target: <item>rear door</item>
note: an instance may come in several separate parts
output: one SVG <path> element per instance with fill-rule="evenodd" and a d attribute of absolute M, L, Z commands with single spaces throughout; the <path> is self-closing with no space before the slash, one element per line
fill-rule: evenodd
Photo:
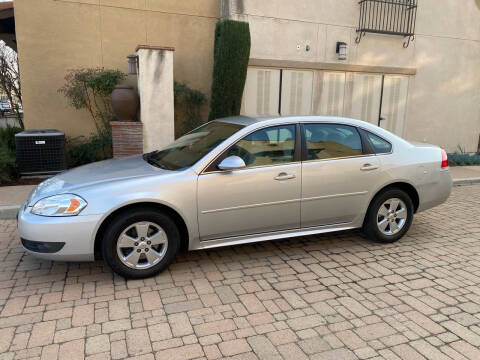
<path fill-rule="evenodd" d="M 376 156 L 367 152 L 365 142 L 356 127 L 341 124 L 321 123 L 304 123 L 302 127 L 304 153 L 302 165 L 302 191 L 301 214 L 301 227 L 306 228 L 316 226 L 350 223 L 360 216 L 366 207 L 376 183 L 375 179 L 380 171 L 380 162 Z"/>

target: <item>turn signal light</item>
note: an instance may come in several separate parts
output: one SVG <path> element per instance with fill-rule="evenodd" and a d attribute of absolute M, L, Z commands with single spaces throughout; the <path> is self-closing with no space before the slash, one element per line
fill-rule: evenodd
<path fill-rule="evenodd" d="M 70 200 L 70 205 L 66 211 L 66 213 L 72 213 L 76 211 L 81 205 L 81 204 L 77 199 L 73 198 L 71 199 Z"/>
<path fill-rule="evenodd" d="M 448 156 L 445 150 L 443 149 L 441 149 L 442 157 L 441 168 L 448 168 L 449 166 Z"/>

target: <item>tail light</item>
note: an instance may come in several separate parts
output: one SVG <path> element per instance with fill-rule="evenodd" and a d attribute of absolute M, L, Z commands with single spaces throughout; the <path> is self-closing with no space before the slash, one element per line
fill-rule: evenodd
<path fill-rule="evenodd" d="M 441 168 L 447 168 L 449 167 L 448 156 L 445 150 L 443 149 L 441 149 L 442 157 Z"/>

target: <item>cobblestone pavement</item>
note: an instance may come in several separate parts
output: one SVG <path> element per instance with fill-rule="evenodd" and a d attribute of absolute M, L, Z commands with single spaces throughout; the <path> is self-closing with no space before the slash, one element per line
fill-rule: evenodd
<path fill-rule="evenodd" d="M 135 357 L 146 359 L 214 359 L 231 357 L 237 359 L 409 359 L 480 359 L 480 186 L 456 187 L 448 203 L 431 211 L 417 215 L 413 227 L 406 238 L 396 244 L 380 245 L 366 241 L 357 231 L 182 254 L 170 270 L 154 278 L 140 281 L 128 281 L 112 275 L 102 262 L 91 264 L 70 264 L 45 262 L 26 255 L 20 247 L 14 221 L 0 221 L 0 359 L 40 358 L 45 359 L 120 358 Z"/>

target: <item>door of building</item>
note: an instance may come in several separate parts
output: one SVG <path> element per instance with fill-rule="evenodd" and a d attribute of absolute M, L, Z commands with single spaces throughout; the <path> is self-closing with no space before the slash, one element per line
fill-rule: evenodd
<path fill-rule="evenodd" d="M 290 70 L 282 70 L 281 77 L 281 100 L 280 113 L 282 116 L 303 115 L 310 115 L 312 111 L 313 81 L 314 75 L 314 71 Z"/>
<path fill-rule="evenodd" d="M 243 101 L 242 114 L 252 116 L 280 115 L 284 116 L 297 115 L 315 115 L 347 117 L 366 121 L 386 129 L 400 136 L 404 134 L 409 82 L 409 76 L 371 73 L 287 69 L 249 68 Z"/>
<path fill-rule="evenodd" d="M 404 133 L 407 106 L 407 102 L 409 83 L 409 78 L 405 76 L 384 75 L 383 82 L 383 87 L 382 102 L 380 118 L 380 126 L 389 131 L 402 137 Z"/>
<path fill-rule="evenodd" d="M 249 68 L 248 70 L 243 99 L 242 100 L 242 114 L 253 116 L 259 116 L 278 115 L 279 111 L 279 105 L 280 97 L 279 95 L 281 71 L 280 69 L 261 68 Z"/>

